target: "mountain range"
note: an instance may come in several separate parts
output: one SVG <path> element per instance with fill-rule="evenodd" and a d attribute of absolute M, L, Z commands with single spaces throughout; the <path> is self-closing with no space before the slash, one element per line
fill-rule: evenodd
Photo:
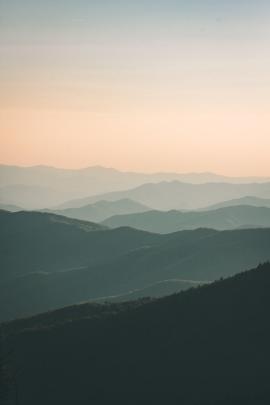
<path fill-rule="evenodd" d="M 259 198 L 270 198 L 270 183 L 235 184 L 229 183 L 214 183 L 192 184 L 175 181 L 171 182 L 151 183 L 145 184 L 133 189 L 116 192 L 102 194 L 91 197 L 69 201 L 57 208 L 60 209 L 81 207 L 89 204 L 93 204 L 100 200 L 113 201 L 124 199 L 130 199 L 153 209 L 158 210 L 168 210 L 175 209 L 194 210 L 204 208 L 224 201 L 247 196 L 252 195 Z"/>
<path fill-rule="evenodd" d="M 37 313 L 84 301 L 95 300 L 106 297 L 125 296 L 136 295 L 137 290 L 147 289 L 145 294 L 157 295 L 154 286 L 157 282 L 160 291 L 158 295 L 168 294 L 167 281 L 181 281 L 182 285 L 174 283 L 172 293 L 189 287 L 191 282 L 198 284 L 233 275 L 243 268 L 250 268 L 270 259 L 270 229 L 249 229 L 229 231 L 219 231 L 208 229 L 200 229 L 163 235 L 141 231 L 130 228 L 107 229 L 103 226 L 46 213 L 25 212 L 13 213 L 1 212 L 0 219 L 0 309 L 0 319 L 5 320 Z"/>
<path fill-rule="evenodd" d="M 7 279 L 12 277 L 34 272 L 63 272 L 74 268 L 78 268 L 110 260 L 132 250 L 156 243 L 160 240 L 160 236 L 144 232 L 122 228 L 118 230 L 107 230 L 104 226 L 86 221 L 76 220 L 50 213 L 28 212 L 20 212 L 12 213 L 0 210 L 0 280 Z"/>
<path fill-rule="evenodd" d="M 190 212 L 170 211 L 166 212 L 162 211 L 147 211 L 147 212 L 113 216 L 101 223 L 111 228 L 116 228 L 126 226 L 151 232 L 160 233 L 168 233 L 175 232 L 186 229 L 209 228 L 221 230 L 252 227 L 270 227 L 270 208 L 242 205 L 244 206 L 234 206 L 216 209 L 208 211 L 194 211 Z"/>
<path fill-rule="evenodd" d="M 220 203 L 209 206 L 206 207 L 205 210 L 210 210 L 228 207 L 237 206 L 241 206 L 245 205 L 257 207 L 266 207 L 270 208 L 270 199 L 254 197 L 255 196 L 247 196 L 236 199 L 234 199 L 220 202 Z"/>
<path fill-rule="evenodd" d="M 70 208 L 59 210 L 52 210 L 54 213 L 68 217 L 73 218 L 96 222 L 101 222 L 110 217 L 118 214 L 123 215 L 121 214 L 138 213 L 148 211 L 151 209 L 141 204 L 130 199 L 120 199 L 122 200 L 110 201 L 100 200 L 95 203 L 86 205 L 82 207 L 78 208 Z"/>
<path fill-rule="evenodd" d="M 174 173 L 151 173 L 153 174 L 130 172 L 122 172 L 114 169 L 97 166 L 77 170 L 61 169 L 44 166 L 24 167 L 0 165 L 0 204 L 6 204 L 17 205 L 25 209 L 36 209 L 51 208 L 65 203 L 71 200 L 84 198 L 98 195 L 110 192 L 132 189 L 147 183 L 155 183 L 177 181 L 194 184 L 213 183 L 229 183 L 233 184 L 244 183 L 258 183 L 269 182 L 270 178 L 250 177 L 229 177 L 208 173 L 188 173 L 184 174 Z M 79 204 L 65 204 L 62 208 L 73 208 L 91 203 L 91 201 Z M 181 207 L 170 206 L 168 209 Z M 152 209 L 157 207 L 149 205 Z"/>

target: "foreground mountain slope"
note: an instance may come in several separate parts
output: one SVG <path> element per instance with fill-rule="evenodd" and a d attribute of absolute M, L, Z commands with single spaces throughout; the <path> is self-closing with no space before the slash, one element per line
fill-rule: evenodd
<path fill-rule="evenodd" d="M 100 200 L 114 201 L 119 199 L 128 198 L 157 210 L 186 209 L 192 210 L 206 207 L 226 200 L 243 197 L 249 195 L 253 195 L 262 198 L 270 198 L 270 182 L 259 184 L 260 183 L 242 184 L 219 183 L 191 184 L 175 181 L 170 182 L 150 183 L 142 185 L 133 189 L 91 196 L 86 198 L 73 200 L 66 203 L 60 208 L 72 208 L 94 203 Z"/>
<path fill-rule="evenodd" d="M 159 242 L 160 236 L 130 229 L 122 229 L 113 231 L 107 230 L 104 226 L 89 222 L 72 219 L 52 214 L 35 212 L 25 212 L 11 213 L 0 210 L 0 279 L 8 279 L 14 276 L 24 275 L 33 272 L 48 272 L 61 271 L 88 266 L 93 263 L 110 259 L 134 249 Z"/>
<path fill-rule="evenodd" d="M 237 206 L 233 207 L 227 207 L 209 211 L 197 212 L 189 212 L 171 211 L 167 212 L 157 211 L 150 211 L 143 213 L 124 215 L 120 215 L 114 216 L 104 221 L 103 225 L 113 228 L 124 226 L 128 226 L 146 231 L 160 233 L 166 233 L 175 232 L 184 229 L 194 229 L 204 227 L 221 230 L 245 227 L 270 227 L 270 208 L 246 206 Z"/>
<path fill-rule="evenodd" d="M 19 373 L 20 401 L 21 405 L 73 404 L 82 405 L 92 403 L 101 405 L 111 403 L 145 404 L 226 405 L 267 405 L 270 400 L 270 390 L 268 378 L 270 370 L 270 326 L 268 321 L 270 304 L 270 265 L 266 264 L 256 269 L 217 283 L 152 302 L 93 307 L 88 305 L 64 309 L 60 311 L 5 326 L 5 333 L 10 335 L 5 345 L 14 352 L 13 367 L 24 371 Z"/>
<path fill-rule="evenodd" d="M 110 217 L 114 215 L 123 214 L 137 213 L 144 212 L 151 209 L 137 202 L 133 201 L 129 199 L 121 199 L 123 200 L 112 201 L 108 201 L 102 200 L 92 204 L 87 205 L 77 208 L 72 208 L 60 210 L 54 210 L 53 212 L 57 214 L 73 218 L 89 221 L 97 222 L 101 222 Z"/>
<path fill-rule="evenodd" d="M 201 229 L 193 231 L 183 231 L 178 233 L 165 235 L 155 235 L 124 228 L 120 228 L 113 231 L 102 231 L 102 238 L 99 232 L 91 232 L 91 239 L 87 237 L 87 255 L 81 258 L 99 258 L 99 261 L 88 267 L 65 270 L 67 271 L 41 272 L 34 271 L 19 277 L 14 277 L 0 283 L 0 321 L 28 315 L 80 302 L 118 295 L 127 295 L 135 290 L 142 290 L 154 284 L 174 279 L 187 280 L 199 283 L 211 281 L 237 273 L 240 269 L 254 267 L 262 261 L 270 260 L 270 229 L 256 229 L 218 232 L 210 229 Z M 155 290 L 145 290 L 145 295 L 156 295 Z M 103 250 L 99 256 L 93 256 L 101 246 Z M 183 284 L 181 289 L 189 287 Z M 134 240 L 137 231 L 139 235 Z M 166 288 L 162 293 L 167 294 Z"/>

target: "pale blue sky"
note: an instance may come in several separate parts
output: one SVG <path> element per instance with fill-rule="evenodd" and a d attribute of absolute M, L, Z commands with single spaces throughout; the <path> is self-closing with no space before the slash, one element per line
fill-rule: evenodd
<path fill-rule="evenodd" d="M 248 36 L 248 26 L 267 24 L 270 8 L 269 1 L 263 0 L 250 1 L 242 0 L 229 0 L 225 1 L 217 0 L 191 0 L 187 1 L 177 0 L 147 0 L 134 2 L 129 0 L 101 0 L 97 1 L 81 0 L 33 0 L 29 1 L 17 0 L 0 0 L 1 43 L 17 43 L 26 42 L 30 43 L 43 42 L 66 42 L 71 41 L 89 42 L 93 34 L 92 40 L 99 40 L 99 36 L 103 38 L 110 35 L 117 37 L 121 32 L 131 34 L 133 30 L 154 30 L 158 31 L 163 29 L 167 31 L 182 26 L 182 34 L 190 35 L 210 29 L 220 35 L 227 35 L 229 26 L 237 35 L 237 23 Z"/>

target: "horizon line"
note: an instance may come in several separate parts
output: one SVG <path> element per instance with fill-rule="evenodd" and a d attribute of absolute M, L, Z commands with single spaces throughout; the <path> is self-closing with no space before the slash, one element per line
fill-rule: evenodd
<path fill-rule="evenodd" d="M 200 172 L 192 171 L 188 172 L 168 171 L 155 171 L 147 172 L 134 170 L 128 170 L 120 169 L 108 166 L 99 165 L 85 166 L 74 168 L 58 166 L 45 164 L 25 165 L 0 163 L 0 167 L 4 167 L 24 169 L 31 169 L 40 168 L 57 170 L 70 171 L 74 171 L 76 172 L 94 169 L 98 169 L 110 171 L 114 171 L 119 173 L 128 174 L 136 174 L 149 176 L 154 175 L 181 175 L 185 176 L 192 175 L 208 175 L 220 177 L 236 179 L 239 178 L 270 179 L 270 175 L 228 175 L 210 171 L 198 171 Z"/>

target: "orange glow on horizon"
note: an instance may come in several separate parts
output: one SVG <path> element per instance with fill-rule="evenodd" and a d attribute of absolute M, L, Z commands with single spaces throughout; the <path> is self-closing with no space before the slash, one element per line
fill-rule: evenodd
<path fill-rule="evenodd" d="M 4 164 L 29 166 L 42 164 L 66 168 L 78 168 L 96 165 L 116 168 L 125 171 L 151 172 L 155 171 L 198 172 L 210 171 L 225 175 L 238 176 L 251 175 L 270 176 L 269 157 L 270 143 L 269 124 L 266 113 L 262 110 L 256 111 L 226 111 L 217 108 L 215 111 L 183 109 L 181 113 L 177 110 L 160 114 L 148 110 L 144 110 L 104 113 L 70 110 L 0 110 L 0 121 L 1 145 L 0 162 Z"/>

